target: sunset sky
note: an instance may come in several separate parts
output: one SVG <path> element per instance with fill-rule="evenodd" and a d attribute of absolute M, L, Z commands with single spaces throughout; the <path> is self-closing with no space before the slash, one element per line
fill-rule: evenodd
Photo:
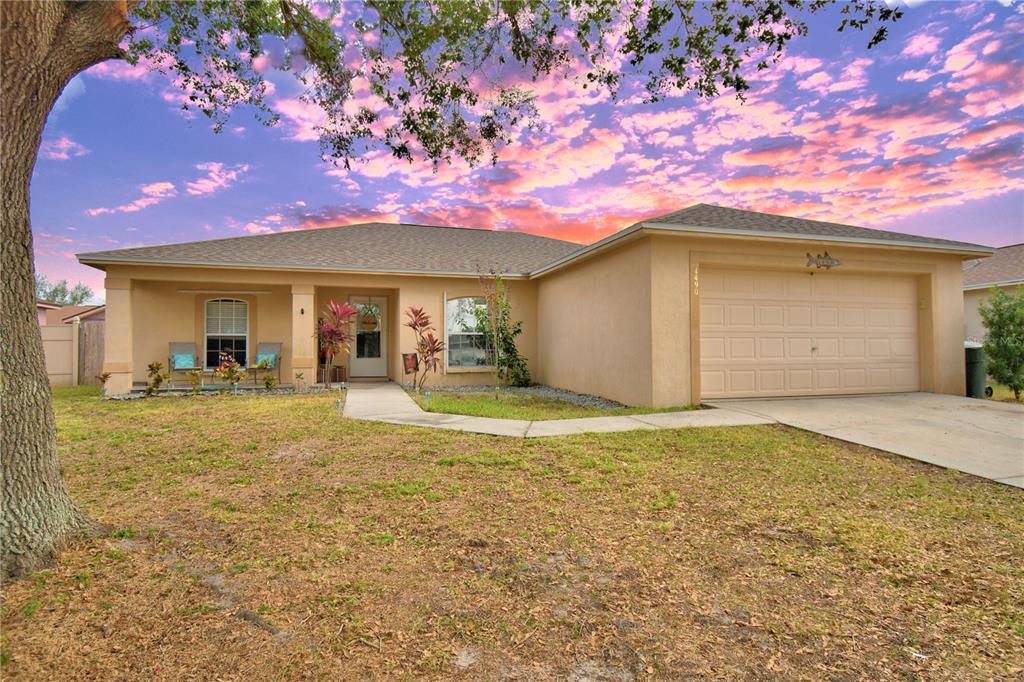
<path fill-rule="evenodd" d="M 812 18 L 809 37 L 793 42 L 784 61 L 755 75 L 745 104 L 728 92 L 710 102 L 685 95 L 649 106 L 626 89 L 618 101 L 561 76 L 535 83 L 544 128 L 523 133 L 492 168 L 443 167 L 435 174 L 427 164 L 408 164 L 374 151 L 349 172 L 320 161 L 315 129 L 319 113 L 297 99 L 298 87 L 290 74 L 268 70 L 274 90 L 268 103 L 282 115 L 278 127 L 264 128 L 249 112 L 237 111 L 220 135 L 205 120 L 182 115 L 180 93 L 165 76 L 118 62 L 100 64 L 71 82 L 49 119 L 31 189 L 37 270 L 51 278 L 85 282 L 103 298 L 102 272 L 77 264 L 78 252 L 379 220 L 521 230 L 587 244 L 642 219 L 701 202 L 828 220 L 1000 246 L 1024 241 L 1024 5 L 934 3 L 912 5 L 882 45 L 866 51 L 867 34 L 835 31 L 839 17 L 835 11 Z"/>

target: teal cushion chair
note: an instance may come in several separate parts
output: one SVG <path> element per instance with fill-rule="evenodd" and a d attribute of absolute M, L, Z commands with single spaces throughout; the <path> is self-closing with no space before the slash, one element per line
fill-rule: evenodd
<path fill-rule="evenodd" d="M 202 369 L 198 360 L 199 358 L 195 342 L 169 342 L 168 370 L 170 378 L 170 385 L 173 389 L 174 383 L 175 372 L 185 372 Z"/>
<path fill-rule="evenodd" d="M 281 358 L 283 343 L 279 342 L 263 342 L 256 345 L 256 362 L 252 365 L 254 384 L 257 384 L 257 376 L 260 370 L 258 366 L 261 361 L 265 359 L 268 360 L 268 366 L 264 371 L 277 371 L 278 386 L 281 382 Z"/>

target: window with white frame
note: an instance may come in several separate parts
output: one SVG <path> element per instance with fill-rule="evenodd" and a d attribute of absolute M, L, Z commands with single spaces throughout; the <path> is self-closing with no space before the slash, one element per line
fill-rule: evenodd
<path fill-rule="evenodd" d="M 493 351 L 479 323 L 480 316 L 486 313 L 486 300 L 481 297 L 461 297 L 447 300 L 445 318 L 446 325 L 447 367 L 454 368 L 489 367 L 493 366 Z"/>
<path fill-rule="evenodd" d="M 210 369 L 219 366 L 221 353 L 226 353 L 243 366 L 247 365 L 248 331 L 248 320 L 249 304 L 245 301 L 234 299 L 213 299 L 205 302 L 205 366 Z"/>

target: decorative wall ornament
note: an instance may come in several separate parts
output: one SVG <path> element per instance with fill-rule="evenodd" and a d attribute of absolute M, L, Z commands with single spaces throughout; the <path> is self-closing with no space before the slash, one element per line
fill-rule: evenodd
<path fill-rule="evenodd" d="M 842 262 L 838 259 L 833 257 L 826 251 L 824 254 L 814 255 L 808 252 L 806 266 L 809 267 L 813 266 L 819 269 L 824 268 L 828 270 L 834 267 L 842 266 Z"/>

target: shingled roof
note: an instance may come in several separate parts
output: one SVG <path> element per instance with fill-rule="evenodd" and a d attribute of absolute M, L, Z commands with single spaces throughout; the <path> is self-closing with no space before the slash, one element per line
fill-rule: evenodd
<path fill-rule="evenodd" d="M 999 284 L 1009 284 L 1024 283 L 1024 243 L 998 248 L 991 258 L 981 259 L 964 262 L 964 289 L 983 288 Z"/>
<path fill-rule="evenodd" d="M 77 254 L 80 262 L 100 267 L 108 263 L 129 263 L 365 272 L 386 272 L 443 275 L 470 275 L 492 271 L 518 276 L 538 275 L 598 249 L 609 247 L 616 241 L 642 229 L 660 229 L 685 232 L 852 242 L 907 247 L 941 249 L 990 255 L 991 248 L 968 243 L 715 206 L 700 204 L 639 223 L 588 246 L 522 232 L 407 224 L 372 223 L 124 249 Z"/>
<path fill-rule="evenodd" d="M 686 231 L 725 232 L 755 236 L 769 236 L 825 239 L 839 241 L 845 241 L 969 250 L 990 253 L 993 249 L 975 244 L 848 225 L 724 207 L 703 203 L 638 223 L 638 225 L 653 228 L 680 228 Z"/>
<path fill-rule="evenodd" d="M 405 224 L 363 223 L 348 226 L 301 230 L 270 234 L 104 251 L 79 254 L 79 261 L 88 264 L 120 262 L 238 267 L 445 274 L 475 274 L 492 270 L 507 274 L 525 274 L 581 248 L 580 244 L 519 232 Z"/>

